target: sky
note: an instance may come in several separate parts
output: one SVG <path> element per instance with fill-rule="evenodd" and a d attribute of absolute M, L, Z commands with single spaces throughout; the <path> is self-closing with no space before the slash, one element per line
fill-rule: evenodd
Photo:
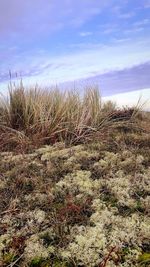
<path fill-rule="evenodd" d="M 140 89 L 150 88 L 150 0 L 64 0 L 0 0 L 0 90 L 4 91 L 10 79 L 10 71 L 12 80 L 23 78 L 24 83 L 29 85 L 37 83 L 42 86 L 61 83 L 70 84 L 67 82 L 85 81 L 97 83 L 105 96 L 128 91 L 132 91 Z"/>

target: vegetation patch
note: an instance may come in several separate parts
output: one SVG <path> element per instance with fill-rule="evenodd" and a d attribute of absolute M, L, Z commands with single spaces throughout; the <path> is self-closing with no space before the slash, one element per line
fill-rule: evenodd
<path fill-rule="evenodd" d="M 43 105 L 38 113 L 33 114 L 33 108 L 34 102 L 30 102 L 30 109 L 27 103 L 26 94 L 22 91 L 16 91 L 11 97 L 11 106 L 13 118 L 5 120 L 9 125 L 9 129 L 1 127 L 1 135 L 5 132 L 8 139 L 10 129 L 14 136 L 7 145 L 1 141 L 0 164 L 0 266 L 43 267 L 130 267 L 149 266 L 150 260 L 149 254 L 150 228 L 150 219 L 149 215 L 150 199 L 150 159 L 149 155 L 150 143 L 150 138 L 147 127 L 149 120 L 149 114 L 138 114 L 134 117 L 136 111 L 121 112 L 113 110 L 113 115 L 108 115 L 115 106 L 107 106 L 101 107 L 101 118 L 95 106 L 96 99 L 91 99 L 94 103 L 89 113 L 85 110 L 78 114 L 80 108 L 77 95 L 73 102 L 72 96 L 68 96 L 73 106 L 67 106 L 67 112 L 61 104 L 59 92 L 52 97 L 56 106 L 45 106 L 45 112 L 49 111 L 49 117 L 42 121 Z M 60 116 L 59 125 L 56 130 L 54 115 Z M 82 129 L 81 116 L 87 123 L 86 128 Z M 109 120 L 101 119 L 104 112 L 109 116 Z M 93 97 L 88 93 L 84 99 L 85 103 L 89 103 L 87 97 Z M 22 101 L 18 107 L 16 101 Z M 40 140 L 36 146 L 34 140 Z M 18 118 L 18 113 L 25 117 Z M 24 102 L 27 109 L 23 109 Z M 69 124 L 66 127 L 65 121 Z M 130 124 L 131 129 L 127 130 Z M 5 126 L 3 121 L 1 125 Z"/>

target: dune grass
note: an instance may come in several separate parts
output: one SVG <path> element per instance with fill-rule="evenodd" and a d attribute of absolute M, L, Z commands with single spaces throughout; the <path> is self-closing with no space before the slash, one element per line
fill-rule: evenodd
<path fill-rule="evenodd" d="M 104 132 L 113 126 L 117 125 L 125 121 L 129 123 L 137 112 L 137 108 L 133 108 L 121 110 L 117 110 L 115 104 L 110 101 L 103 103 L 98 88 L 91 88 L 85 89 L 83 95 L 80 95 L 76 90 L 63 92 L 57 88 L 50 90 L 43 90 L 35 86 L 35 88 L 25 89 L 22 81 L 18 87 L 11 85 L 9 89 L 9 94 L 7 98 L 1 98 L 0 113 L 0 149 L 5 150 L 11 150 L 16 149 L 25 150 L 33 147 L 37 147 L 44 144 L 52 144 L 59 141 L 63 141 L 67 144 L 76 144 L 85 142 L 91 139 L 99 133 Z"/>

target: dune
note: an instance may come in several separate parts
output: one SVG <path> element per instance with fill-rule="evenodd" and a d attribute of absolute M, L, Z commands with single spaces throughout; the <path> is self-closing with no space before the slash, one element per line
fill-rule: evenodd
<path fill-rule="evenodd" d="M 110 100 L 116 102 L 117 106 L 120 107 L 127 106 L 131 107 L 137 105 L 139 101 L 140 107 L 141 105 L 144 110 L 150 111 L 150 88 L 145 88 L 147 89 L 138 90 L 130 92 L 121 93 L 113 95 L 107 96 L 108 97 L 103 97 L 103 100 L 106 101 Z"/>

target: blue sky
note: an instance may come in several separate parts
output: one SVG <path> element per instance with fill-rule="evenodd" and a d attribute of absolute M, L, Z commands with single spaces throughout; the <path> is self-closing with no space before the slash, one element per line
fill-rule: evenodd
<path fill-rule="evenodd" d="M 136 79 L 140 75 L 139 68 L 144 66 L 145 70 L 146 87 L 150 87 L 149 65 L 150 61 L 150 0 L 103 0 L 25 0 L 0 0 L 0 88 L 4 88 L 8 83 L 9 77 L 8 72 L 12 71 L 12 79 L 17 75 L 22 77 L 25 83 L 32 84 L 37 82 L 41 85 L 47 85 L 70 81 L 74 81 L 78 79 L 86 79 L 93 76 L 93 82 L 98 75 L 102 79 L 110 79 L 110 85 L 112 72 L 118 77 L 118 81 L 123 76 L 119 76 L 123 71 L 128 72 L 128 78 L 131 82 L 130 90 L 135 90 L 134 86 Z M 121 79 L 116 91 L 127 91 L 121 87 Z M 123 83 L 128 81 L 125 74 Z M 143 88 L 145 88 L 145 83 L 143 80 Z"/>

